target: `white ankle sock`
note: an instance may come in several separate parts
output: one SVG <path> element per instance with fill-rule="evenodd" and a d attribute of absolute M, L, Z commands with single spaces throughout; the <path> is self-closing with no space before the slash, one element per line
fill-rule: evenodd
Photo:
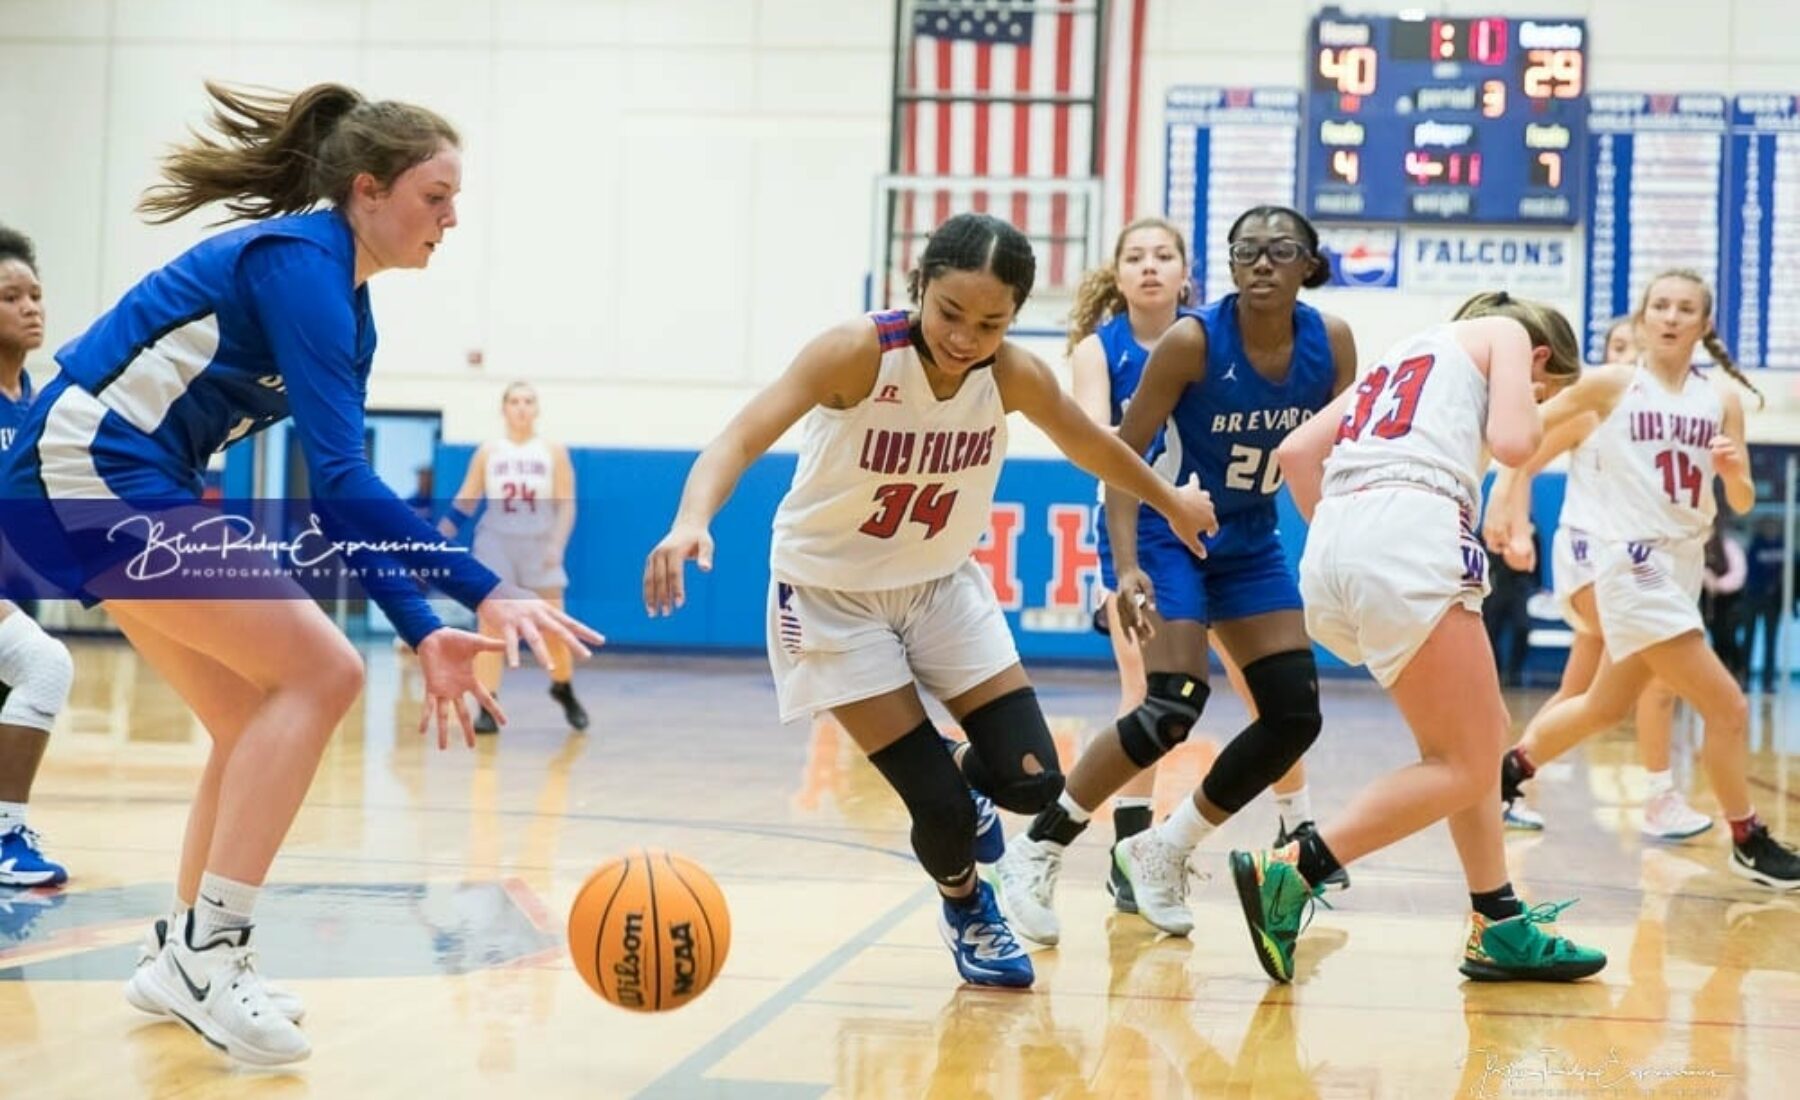
<path fill-rule="evenodd" d="M 0 801 L 0 834 L 5 834 L 17 826 L 26 825 L 26 811 L 27 807 L 25 803 Z"/>
<path fill-rule="evenodd" d="M 189 939 L 189 946 L 203 945 L 223 931 L 251 926 L 252 915 L 261 887 L 235 881 L 206 872 L 202 877 L 192 914 L 193 931 Z"/>
<path fill-rule="evenodd" d="M 1290 794 L 1275 793 L 1275 799 L 1278 810 L 1280 830 L 1287 832 L 1302 822 L 1314 820 L 1309 790 L 1305 785 L 1298 790 Z"/>
<path fill-rule="evenodd" d="M 1646 772 L 1646 780 L 1647 800 L 1652 800 L 1675 789 L 1671 770 L 1665 770 L 1658 772 Z"/>
<path fill-rule="evenodd" d="M 165 934 L 165 939 L 179 939 L 185 935 L 186 923 L 186 917 L 192 905 L 181 898 L 178 891 L 173 898 L 167 919 L 167 928 Z"/>
<path fill-rule="evenodd" d="M 1058 804 L 1072 821 L 1078 824 L 1083 824 L 1089 821 L 1092 815 L 1090 811 L 1081 807 L 1066 789 L 1058 796 Z"/>
<path fill-rule="evenodd" d="M 1161 839 L 1185 852 L 1192 851 L 1216 827 L 1203 819 L 1191 796 L 1182 800 L 1175 810 L 1157 827 L 1156 832 Z"/>

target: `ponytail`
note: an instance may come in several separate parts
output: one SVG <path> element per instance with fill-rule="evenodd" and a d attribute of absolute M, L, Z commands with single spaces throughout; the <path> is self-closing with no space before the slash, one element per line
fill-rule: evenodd
<path fill-rule="evenodd" d="M 344 84 L 320 83 L 295 94 L 240 89 L 209 81 L 204 85 L 213 103 L 209 121 L 214 136 L 198 132 L 188 144 L 177 147 L 162 160 L 164 182 L 147 189 L 137 210 L 154 224 L 169 223 L 213 202 L 224 202 L 228 220 L 265 218 L 306 211 L 325 201 L 344 206 L 355 178 L 366 171 L 385 187 L 406 170 L 459 143 L 457 132 L 443 118 L 423 108 L 389 101 L 371 102 Z"/>
<path fill-rule="evenodd" d="M 1758 398 L 1759 408 L 1766 407 L 1766 398 L 1762 391 L 1752 383 L 1736 362 L 1715 330 L 1710 329 L 1702 339 L 1702 343 L 1717 365 L 1735 381 Z"/>
<path fill-rule="evenodd" d="M 1113 265 L 1108 264 L 1087 272 L 1078 283 L 1070 313 L 1067 352 L 1071 353 L 1082 340 L 1096 331 L 1100 324 L 1127 309 L 1127 303 L 1117 283 L 1117 272 Z"/>

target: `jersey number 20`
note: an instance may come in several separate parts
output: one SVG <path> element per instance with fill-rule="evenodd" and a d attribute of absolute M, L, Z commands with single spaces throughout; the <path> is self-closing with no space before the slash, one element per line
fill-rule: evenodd
<path fill-rule="evenodd" d="M 1232 444 L 1230 454 L 1230 462 L 1225 472 L 1225 485 L 1227 489 L 1248 492 L 1260 492 L 1265 495 L 1273 495 L 1282 483 L 1282 471 L 1272 452 L 1242 444 Z"/>
<path fill-rule="evenodd" d="M 1435 363 L 1435 356 L 1425 355 L 1404 360 L 1391 370 L 1384 364 L 1368 374 L 1357 386 L 1354 406 L 1340 424 L 1335 441 L 1359 440 L 1373 415 L 1378 401 L 1390 391 L 1394 397 L 1392 408 L 1374 425 L 1373 434 L 1381 439 L 1395 439 L 1405 436 L 1411 431 L 1422 389 Z"/>

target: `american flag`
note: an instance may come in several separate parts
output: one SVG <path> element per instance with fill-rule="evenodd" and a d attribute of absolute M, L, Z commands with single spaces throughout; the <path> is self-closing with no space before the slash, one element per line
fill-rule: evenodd
<path fill-rule="evenodd" d="M 921 0 L 913 7 L 912 46 L 907 55 L 904 90 L 921 98 L 904 98 L 895 170 L 909 176 L 1087 179 L 1098 173 L 1105 182 L 1104 231 L 1114 232 L 1134 215 L 1144 10 L 1148 0 Z M 1042 279 L 1048 286 L 1066 286 L 1080 273 L 1069 269 L 1070 210 L 1067 194 L 1029 195 L 1001 187 L 988 191 L 957 190 L 974 209 L 1002 215 L 1032 237 L 1050 240 Z M 902 235 L 901 268 L 910 269 L 916 239 L 955 212 L 952 190 L 932 190 L 928 199 L 904 195 L 898 215 Z M 1102 90 L 1098 120 L 1092 107 L 1097 86 Z"/>

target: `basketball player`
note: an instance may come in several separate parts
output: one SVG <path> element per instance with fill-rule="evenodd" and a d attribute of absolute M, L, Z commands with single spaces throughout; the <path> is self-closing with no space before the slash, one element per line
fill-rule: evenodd
<path fill-rule="evenodd" d="M 1731 872 L 1778 891 L 1800 887 L 1800 855 L 1772 837 L 1754 810 L 1748 782 L 1747 699 L 1734 678 L 1707 643 L 1697 603 L 1707 541 L 1715 521 L 1714 477 L 1733 511 L 1743 515 L 1756 504 L 1744 442 L 1744 415 L 1739 394 L 1712 382 L 1691 365 L 1696 347 L 1703 345 L 1726 375 L 1759 396 L 1713 330 L 1711 289 L 1697 272 L 1671 269 L 1650 281 L 1638 310 L 1642 348 L 1638 362 L 1596 369 L 1558 399 L 1545 418 L 1553 424 L 1590 415 L 1597 423 L 1587 442 L 1607 476 L 1605 505 L 1593 510 L 1594 601 L 1606 651 L 1599 670 L 1587 691 L 1536 714 L 1520 743 L 1503 758 L 1501 798 L 1512 801 L 1538 767 L 1621 720 L 1652 674 L 1663 680 L 1698 711 L 1705 725 L 1701 759 L 1732 831 Z"/>
<path fill-rule="evenodd" d="M 537 392 L 529 383 L 517 381 L 504 388 L 501 402 L 506 434 L 479 447 L 441 529 L 453 536 L 472 516 L 485 495 L 486 507 L 476 525 L 474 555 L 506 583 L 528 589 L 555 608 L 562 609 L 568 580 L 563 560 L 576 517 L 574 472 L 566 446 L 541 439 L 535 431 L 540 409 Z M 551 642 L 550 695 L 561 707 L 570 729 L 583 732 L 589 725 L 589 715 L 573 693 L 571 661 L 567 650 Z M 477 676 L 497 698 L 504 667 L 496 655 L 477 658 Z M 474 725 L 478 735 L 498 732 L 494 716 L 483 708 Z"/>
<path fill-rule="evenodd" d="M 1193 927 L 1186 901 L 1188 855 L 1201 840 L 1294 766 L 1320 730 L 1316 670 L 1296 584 L 1277 534 L 1275 447 L 1288 432 L 1331 400 L 1355 376 L 1356 354 L 1349 326 L 1298 301 L 1300 288 L 1322 286 L 1331 275 L 1311 223 L 1291 209 L 1262 205 L 1243 213 L 1229 231 L 1231 270 L 1238 292 L 1182 317 L 1157 341 L 1120 423 L 1119 436 L 1135 450 L 1149 452 L 1163 424 L 1171 424 L 1157 467 L 1196 477 L 1218 503 L 1222 525 L 1202 561 L 1152 526 L 1139 524 L 1136 503 L 1109 492 L 1106 511 L 1117 590 L 1115 628 L 1143 644 L 1148 690 L 1142 703 L 1091 742 L 1070 774 L 1063 796 L 1034 820 L 1026 837 L 1013 839 L 1001 868 L 1009 911 L 1024 934 L 1054 943 L 1061 929 L 1049 901 L 1061 850 L 1082 831 L 1103 800 L 1186 738 L 1209 696 L 1207 644 L 1210 629 L 1241 666 L 1255 718 L 1224 747 L 1199 788 L 1160 827 L 1119 840 L 1113 860 L 1141 916 L 1163 931 L 1183 936 Z M 1300 836 L 1311 809 L 1298 808 L 1292 826 Z"/>
<path fill-rule="evenodd" d="M 350 554 L 370 591 L 417 653 L 426 693 L 421 732 L 435 725 L 443 747 L 453 715 L 474 742 L 463 694 L 497 707 L 473 676 L 474 655 L 528 643 L 547 664 L 546 634 L 582 652 L 593 632 L 530 594 L 507 586 L 466 554 L 455 553 L 376 476 L 365 457 L 363 403 L 376 340 L 366 281 L 389 268 L 424 268 L 456 219 L 461 159 L 456 131 L 434 113 L 405 103 L 371 102 L 342 85 L 320 84 L 295 95 L 244 92 L 209 83 L 215 133 L 174 149 L 139 210 L 164 223 L 216 202 L 253 224 L 213 235 L 147 276 L 57 356 L 63 370 L 34 403 L 0 469 L 0 494 L 12 498 L 5 535 L 31 566 L 68 592 L 105 605 L 129 641 L 198 714 L 214 741 L 189 817 L 167 942 L 128 984 L 131 1002 L 174 1015 L 215 1047 L 244 1062 L 274 1066 L 305 1058 L 311 1049 L 291 1010 L 272 1004 L 252 959 L 254 908 L 264 877 L 306 793 L 330 734 L 360 693 L 364 670 L 355 650 L 292 579 L 270 585 L 272 599 L 185 599 L 132 582 L 132 561 L 147 544 L 114 544 L 80 521 L 98 504 L 115 518 L 149 503 L 160 517 L 192 516 L 209 456 L 243 436 L 292 415 L 326 538 L 382 547 Z M 487 617 L 502 638 L 445 629 L 406 572 L 423 569 L 442 577 L 440 588 Z"/>
<path fill-rule="evenodd" d="M 1574 636 L 1558 690 L 1540 709 L 1544 710 L 1588 690 L 1605 650 L 1594 605 L 1592 542 L 1596 528 L 1594 511 L 1604 507 L 1610 495 L 1594 447 L 1584 445 L 1599 421 L 1590 415 L 1572 419 L 1549 432 L 1537 456 L 1516 470 L 1501 468 L 1490 493 L 1489 520 L 1483 535 L 1492 549 L 1520 539 L 1529 543 L 1530 479 L 1553 457 L 1567 448 L 1569 457 L 1564 500 L 1552 544 L 1554 593 Z M 1640 830 L 1656 839 L 1681 840 L 1710 829 L 1712 819 L 1691 807 L 1674 785 L 1670 757 L 1676 698 L 1671 688 L 1653 678 L 1636 703 L 1636 738 L 1649 796 Z M 1628 314 L 1611 322 L 1605 344 L 1608 363 L 1634 363 L 1638 356 L 1634 318 Z M 1509 829 L 1542 831 L 1544 819 L 1519 798 L 1503 802 L 1503 817 Z"/>
<path fill-rule="evenodd" d="M 1294 946 L 1304 911 L 1332 870 L 1446 819 L 1464 869 L 1473 911 L 1461 971 L 1474 980 L 1570 980 L 1594 974 L 1606 965 L 1604 954 L 1542 931 L 1568 903 L 1525 908 L 1509 883 L 1502 825 L 1491 809 L 1495 783 L 1492 763 L 1503 749 L 1509 722 L 1479 604 L 1486 592 L 1486 552 L 1471 530 L 1488 453 L 1506 465 L 1529 459 L 1544 432 L 1534 402 L 1579 372 L 1579 350 L 1566 318 L 1549 307 L 1496 293 L 1476 295 L 1458 311 L 1456 321 L 1407 338 L 1390 349 L 1350 392 L 1288 437 L 1278 452 L 1294 502 L 1312 524 L 1300 570 L 1309 633 L 1345 661 L 1364 664 L 1397 704 L 1420 747 L 1421 761 L 1375 780 L 1317 832 L 1275 850 L 1231 852 L 1229 863 L 1262 968 L 1275 981 L 1292 981 Z"/>
<path fill-rule="evenodd" d="M 74 667 L 64 644 L 45 633 L 21 605 L 0 599 L 0 886 L 22 887 L 56 885 L 67 880 L 66 868 L 45 856 L 39 834 L 27 823 L 27 804 L 55 719 L 67 702 Z M 45 315 L 34 247 L 27 236 L 0 225 L 0 453 L 10 450 L 33 397 L 31 377 L 25 369 L 26 354 L 43 346 Z"/>
<path fill-rule="evenodd" d="M 768 642 L 782 721 L 829 710 L 897 792 L 911 814 L 913 848 L 943 896 L 939 927 L 964 979 L 977 985 L 1026 986 L 1034 979 L 1031 964 L 997 909 L 992 889 L 974 874 L 976 819 L 969 788 L 1014 812 L 1034 813 L 1053 803 L 1063 784 L 1049 730 L 986 576 L 969 557 L 987 524 L 1006 441 L 1006 414 L 1021 411 L 1079 465 L 1153 503 L 1183 542 L 1199 553 L 1199 531 L 1215 528 L 1208 496 L 1192 486 L 1178 490 L 1080 410 L 1041 361 L 1003 338 L 1035 282 L 1035 258 L 1023 234 L 988 214 L 961 214 L 932 232 L 912 282 L 917 311 L 886 311 L 838 325 L 811 341 L 784 375 L 755 398 L 696 460 L 670 532 L 648 556 L 644 596 L 650 613 L 669 614 L 684 601 L 683 566 L 691 558 L 710 570 L 713 548 L 708 526 L 747 466 L 804 415 L 800 463 L 774 520 Z M 942 700 L 969 741 L 948 749 L 922 707 L 920 686 Z"/>

